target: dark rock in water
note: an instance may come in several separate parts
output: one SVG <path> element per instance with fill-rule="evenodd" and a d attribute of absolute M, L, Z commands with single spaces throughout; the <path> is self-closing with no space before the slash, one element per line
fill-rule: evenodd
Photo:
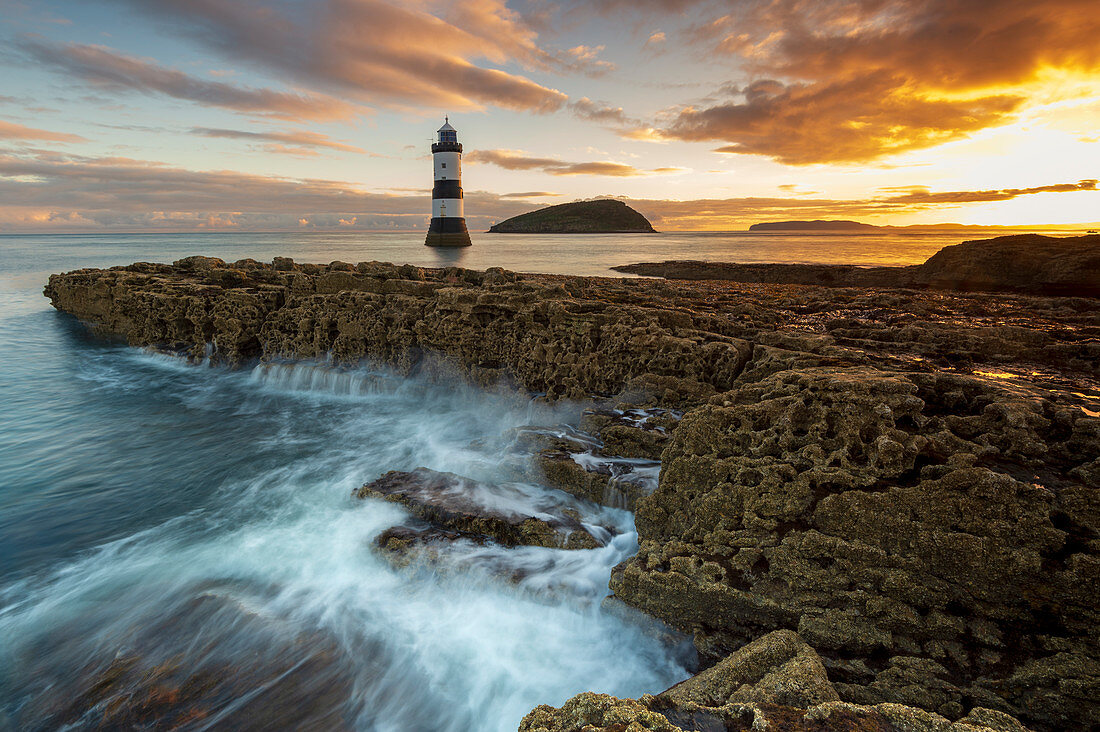
<path fill-rule="evenodd" d="M 480 546 L 489 542 L 489 537 L 476 533 L 449 530 L 430 525 L 425 527 L 416 528 L 405 526 L 395 526 L 384 531 L 375 539 L 375 545 L 392 558 L 395 566 L 404 566 L 415 559 L 426 559 L 430 561 L 436 558 L 440 552 L 446 552 L 447 548 L 458 542 L 467 542 Z"/>
<path fill-rule="evenodd" d="M 617 271 L 667 278 L 696 280 L 717 279 L 747 282 L 795 284 L 846 287 L 926 288 L 943 290 L 1015 292 L 1051 296 L 1100 297 L 1100 235 L 1061 238 L 1030 234 L 969 241 L 943 248 L 923 264 L 905 267 L 860 267 L 845 265 L 756 264 L 691 261 L 672 261 L 614 266 Z"/>
<path fill-rule="evenodd" d="M 999 732 L 1026 732 L 1026 728 L 1010 715 L 994 710 L 977 707 L 957 723 L 921 709 L 897 704 L 860 705 L 842 702 L 826 676 L 821 659 L 796 633 L 778 630 L 750 643 L 714 666 L 656 696 L 646 695 L 636 700 L 586 692 L 571 698 L 560 709 L 544 705 L 530 712 L 520 724 L 520 732 L 572 732 L 576 730 L 638 730 L 715 732 L 769 730 L 784 732 L 978 732 L 992 730 Z"/>
<path fill-rule="evenodd" d="M 489 233 L 654 233 L 653 227 L 645 217 L 621 201 L 606 199 L 576 202 L 552 206 L 510 218 L 491 227 Z"/>
<path fill-rule="evenodd" d="M 641 459 L 597 456 L 589 452 L 573 452 L 554 448 L 541 451 L 535 456 L 536 477 L 543 483 L 580 498 L 606 506 L 633 511 L 639 499 L 653 492 L 656 488 L 660 462 Z"/>
<path fill-rule="evenodd" d="M 681 412 L 664 409 L 618 409 L 598 408 L 585 410 L 581 420 L 581 429 L 599 436 L 604 445 L 600 449 L 601 455 L 660 460 L 662 450 L 682 416 Z"/>
<path fill-rule="evenodd" d="M 488 486 L 457 475 L 420 468 L 410 472 L 392 471 L 359 489 L 356 494 L 358 498 L 376 497 L 403 505 L 419 518 L 441 528 L 468 534 L 483 535 L 504 546 L 524 545 L 571 549 L 586 549 L 601 546 L 601 542 L 583 527 L 577 517 L 548 505 L 537 508 L 544 518 L 529 514 L 526 504 L 529 498 L 503 486 Z"/>
<path fill-rule="evenodd" d="M 165 596 L 167 616 L 128 628 L 124 646 L 88 653 L 83 668 L 72 668 L 70 655 L 58 654 L 53 645 L 68 651 L 88 641 L 86 625 L 55 628 L 30 663 L 33 675 L 19 682 L 32 685 L 16 715 L 19 730 L 94 729 L 203 729 L 211 725 L 227 729 L 355 729 L 355 711 L 347 701 L 353 697 L 354 674 L 333 639 L 320 631 L 286 634 L 286 626 L 273 627 L 269 620 L 248 610 L 252 596 L 242 587 L 193 588 L 194 597 Z"/>

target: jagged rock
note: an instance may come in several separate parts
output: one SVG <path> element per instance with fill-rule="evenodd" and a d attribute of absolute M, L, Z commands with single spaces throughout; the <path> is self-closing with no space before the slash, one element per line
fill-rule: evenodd
<path fill-rule="evenodd" d="M 587 732 L 599 730 L 620 730 L 633 732 L 643 730 L 654 732 L 681 732 L 681 728 L 674 725 L 659 713 L 651 711 L 638 701 L 620 699 L 604 694 L 585 692 L 570 699 L 559 709 L 542 704 L 527 715 L 522 721 L 519 728 L 520 732 Z"/>
<path fill-rule="evenodd" d="M 374 497 L 404 505 L 412 514 L 436 527 L 452 531 L 485 536 L 504 546 L 525 545 L 572 549 L 594 548 L 604 544 L 582 526 L 578 518 L 551 506 L 540 506 L 538 512 L 549 517 L 544 519 L 527 512 L 522 506 L 529 498 L 501 486 L 487 486 L 457 475 L 420 468 L 410 472 L 390 471 L 377 480 L 362 487 L 355 493 L 358 498 Z M 511 502 L 515 508 L 505 508 Z"/>
<path fill-rule="evenodd" d="M 520 726 L 521 732 L 551 732 L 645 730 L 694 730 L 700 732 L 743 730 L 873 732 L 1026 732 L 1026 728 L 1010 715 L 979 707 L 972 710 L 966 717 L 954 723 L 940 715 L 900 704 L 859 705 L 840 701 L 825 676 L 825 670 L 818 655 L 792 631 L 775 631 L 744 647 L 712 667 L 658 695 L 645 695 L 638 699 L 621 699 L 603 694 L 583 693 L 567 701 L 559 710 L 542 704 L 526 716 Z"/>
<path fill-rule="evenodd" d="M 794 632 L 781 630 L 770 633 L 744 646 L 720 662 L 657 696 L 659 701 L 677 706 L 690 702 L 711 707 L 720 707 L 730 703 L 772 704 L 807 708 L 828 701 L 838 701 L 839 697 L 827 678 L 825 669 L 816 653 Z"/>
<path fill-rule="evenodd" d="M 1098 705 L 1079 704 L 1100 680 L 1088 662 L 1070 664 L 1064 677 L 1022 671 L 1050 655 L 1048 637 L 1055 637 L 1084 660 L 1096 653 L 1097 491 L 1072 479 L 1073 468 L 1093 461 L 1100 450 L 1092 418 L 1064 415 L 1051 404 L 971 377 L 822 368 L 783 372 L 712 399 L 712 405 L 688 412 L 665 451 L 660 488 L 637 506 L 640 553 L 613 573 L 612 588 L 618 597 L 682 629 L 695 632 L 700 652 L 713 659 L 773 628 L 795 628 L 815 648 L 834 657 L 886 658 L 890 661 L 837 685 L 844 698 L 865 703 L 899 701 L 960 717 L 967 699 L 979 699 L 1049 727 L 1097 724 Z M 1048 695 L 1064 700 L 1060 711 L 1037 701 Z M 1010 685 L 1013 669 L 1029 681 Z"/>

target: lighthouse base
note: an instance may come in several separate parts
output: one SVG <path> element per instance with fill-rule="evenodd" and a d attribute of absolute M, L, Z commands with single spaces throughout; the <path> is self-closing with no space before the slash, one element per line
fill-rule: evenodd
<path fill-rule="evenodd" d="M 425 241 L 425 245 L 436 247 L 460 247 L 471 246 L 472 242 L 467 229 L 464 218 L 453 217 L 433 217 Z"/>
<path fill-rule="evenodd" d="M 435 247 L 462 247 L 471 246 L 472 242 L 467 232 L 460 233 L 433 233 L 429 232 L 426 237 L 425 245 Z"/>

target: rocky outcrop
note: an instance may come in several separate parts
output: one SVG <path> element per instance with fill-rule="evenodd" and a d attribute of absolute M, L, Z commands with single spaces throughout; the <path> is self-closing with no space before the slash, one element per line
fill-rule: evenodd
<path fill-rule="evenodd" d="M 583 527 L 578 517 L 551 505 L 538 506 L 538 516 L 526 509 L 530 498 L 507 486 L 480 484 L 462 476 L 419 468 L 410 472 L 392 471 L 356 491 L 357 498 L 378 498 L 403 505 L 415 516 L 440 529 L 454 533 L 453 538 L 465 536 L 486 537 L 505 547 L 524 545 L 571 549 L 585 549 L 598 547 L 604 544 Z M 440 539 L 439 532 L 431 532 L 430 538 Z M 397 537 L 390 536 L 387 543 Z"/>
<path fill-rule="evenodd" d="M 695 635 L 701 654 L 717 659 L 772 629 L 793 629 L 822 654 L 843 700 L 861 703 L 904 702 L 955 718 L 975 704 L 1012 712 L 1052 728 L 1100 724 L 1096 591 L 1100 577 L 1100 492 L 1094 471 L 1100 457 L 1100 420 L 966 376 L 885 372 L 861 368 L 783 371 L 717 397 L 687 415 L 664 452 L 660 487 L 637 506 L 640 553 L 615 571 L 611 585 L 617 597 Z M 1042 700 L 1061 699 L 1059 711 Z"/>
<path fill-rule="evenodd" d="M 653 227 L 644 216 L 623 202 L 611 199 L 599 199 L 590 201 L 580 201 L 552 206 L 516 216 L 491 226 L 489 233 L 575 233 L 654 233 Z"/>
<path fill-rule="evenodd" d="M 948 290 L 1013 292 L 1059 296 L 1100 297 L 1100 235 L 1061 238 L 1025 234 L 970 241 L 944 248 L 920 265 L 905 267 L 858 267 L 845 265 L 750 264 L 692 261 L 672 261 L 614 266 L 617 271 L 675 279 L 714 279 L 764 283 L 817 285 L 837 287 L 894 287 Z"/>
<path fill-rule="evenodd" d="M 273 267 L 246 260 L 228 265 L 220 260 L 192 257 L 170 266 L 146 264 L 108 270 L 84 270 L 51 277 L 46 293 L 58 308 L 95 324 L 99 332 L 122 335 L 135 345 L 156 345 L 234 365 L 255 357 L 333 358 L 343 362 L 369 358 L 407 373 L 417 369 L 441 369 L 461 373 L 481 385 L 511 379 L 529 391 L 545 392 L 552 398 L 583 398 L 593 393 L 615 394 L 632 378 L 643 374 L 674 377 L 711 390 L 729 388 L 752 353 L 748 342 L 716 332 L 706 315 L 698 316 L 686 310 L 616 303 L 572 296 L 585 288 L 582 280 L 524 281 L 505 271 L 434 270 L 379 264 L 295 265 L 284 259 Z"/>
<path fill-rule="evenodd" d="M 971 241 L 943 248 L 914 271 L 914 285 L 938 289 L 1029 292 L 1056 295 L 1100 297 L 1100 234 L 1071 238 L 1058 238 L 1035 235 L 1016 235 L 980 241 Z"/>
<path fill-rule="evenodd" d="M 866 732 L 979 732 L 984 729 L 1005 732 L 1026 732 L 1026 728 L 1008 714 L 979 707 L 955 723 L 937 714 L 898 704 L 859 705 L 842 702 L 828 679 L 820 657 L 796 634 L 789 631 L 775 631 L 749 644 L 708 669 L 658 695 L 646 695 L 639 699 L 620 699 L 603 694 L 583 693 L 567 701 L 560 709 L 542 705 L 527 715 L 520 726 L 520 732 L 595 732 L 599 730 L 650 730 L 666 732 L 752 730 Z"/>
<path fill-rule="evenodd" d="M 370 359 L 404 373 L 461 375 L 478 384 L 510 382 L 550 400 L 599 398 L 584 424 L 594 434 L 531 429 L 515 436 L 530 448 L 544 479 L 586 499 L 610 501 L 612 483 L 661 458 L 659 485 L 622 500 L 635 508 L 641 550 L 615 570 L 610 583 L 618 599 L 693 635 L 705 663 L 713 665 L 774 630 L 795 634 L 815 652 L 838 698 L 805 708 L 760 701 L 726 701 L 763 710 L 769 720 L 842 719 L 855 704 L 902 728 L 887 712 L 902 704 L 930 730 L 1010 713 L 1037 730 L 1084 729 L 1100 724 L 1100 649 L 1097 594 L 1100 574 L 1100 313 L 1091 299 L 759 284 L 577 278 L 371 264 L 310 265 L 188 258 L 173 265 L 144 264 L 52 276 L 46 291 L 57 307 L 129 341 L 231 364 L 272 357 Z M 585 695 L 569 707 L 570 719 L 679 725 L 652 704 Z M 436 532 L 390 533 L 384 540 L 397 549 L 494 534 L 484 527 L 434 518 Z M 542 710 L 545 729 L 556 729 L 563 712 Z M 553 529 L 552 545 L 568 542 L 571 530 Z"/>

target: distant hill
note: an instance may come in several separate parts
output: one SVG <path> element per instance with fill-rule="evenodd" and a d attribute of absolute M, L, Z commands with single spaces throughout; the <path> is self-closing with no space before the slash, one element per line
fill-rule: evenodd
<path fill-rule="evenodd" d="M 653 227 L 645 217 L 621 201 L 609 199 L 568 203 L 548 207 L 514 217 L 494 225 L 489 229 L 489 233 L 655 233 Z"/>
<path fill-rule="evenodd" d="M 859 222 L 846 220 L 815 220 L 813 221 L 794 221 L 758 223 L 750 226 L 748 231 L 841 231 L 876 230 L 880 228 L 876 226 Z"/>

